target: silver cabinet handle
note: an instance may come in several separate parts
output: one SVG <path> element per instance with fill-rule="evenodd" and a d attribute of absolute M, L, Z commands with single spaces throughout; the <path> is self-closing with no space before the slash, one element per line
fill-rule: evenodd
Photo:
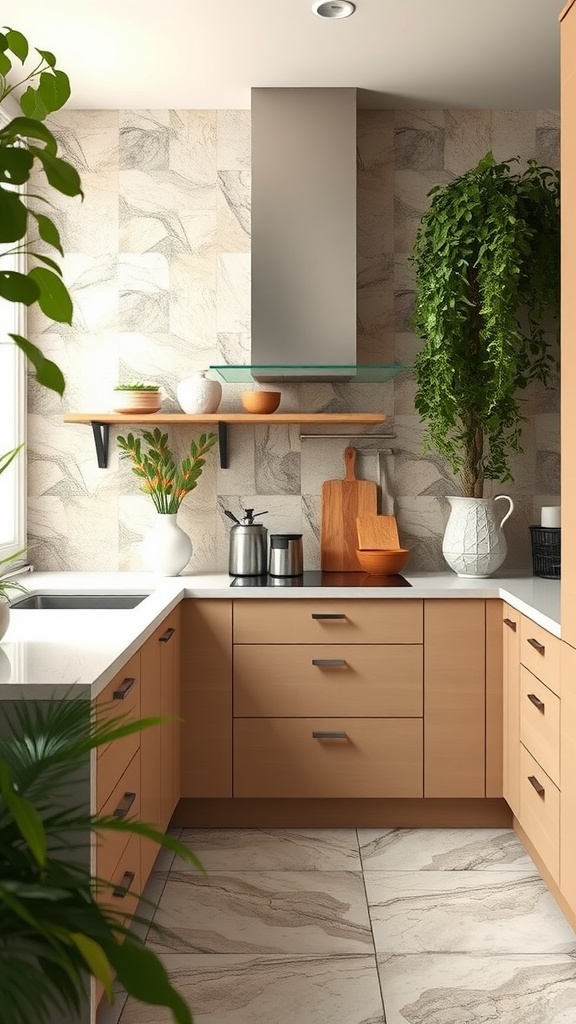
<path fill-rule="evenodd" d="M 545 793 L 545 788 L 541 784 L 538 779 L 534 776 L 529 776 L 528 780 L 540 797 L 544 797 Z"/>
<path fill-rule="evenodd" d="M 517 623 L 512 620 L 508 618 L 504 618 L 503 622 L 506 625 L 513 631 L 516 632 L 517 628 Z"/>
<path fill-rule="evenodd" d="M 312 665 L 316 667 L 343 667 L 347 666 L 347 661 L 344 659 L 312 659 Z"/>
<path fill-rule="evenodd" d="M 545 711 L 545 703 L 540 700 L 534 693 L 530 693 L 526 696 L 532 704 L 537 708 L 537 710 L 544 714 Z"/>
<path fill-rule="evenodd" d="M 170 627 L 166 631 L 159 639 L 159 642 L 163 643 L 167 643 L 175 632 L 175 628 Z"/>
<path fill-rule="evenodd" d="M 124 700 L 135 684 L 137 680 L 133 677 L 128 677 L 123 680 L 118 689 L 113 692 L 113 700 Z"/>
<path fill-rule="evenodd" d="M 121 881 L 112 891 L 112 896 L 117 898 L 122 899 L 128 894 L 135 877 L 135 872 L 128 871 L 125 872 Z"/>
<path fill-rule="evenodd" d="M 136 798 L 136 793 L 132 792 L 125 792 L 120 802 L 113 812 L 113 817 L 121 819 L 124 818 L 130 809 Z"/>
<path fill-rule="evenodd" d="M 318 739 L 347 739 L 347 733 L 344 731 L 312 731 L 312 737 Z"/>
<path fill-rule="evenodd" d="M 345 619 L 348 617 L 342 613 L 311 613 L 312 619 L 317 620 L 332 620 Z"/>
<path fill-rule="evenodd" d="M 545 646 L 540 643 L 534 638 L 528 638 L 527 640 L 528 644 L 534 648 L 539 654 L 544 655 L 545 653 Z"/>

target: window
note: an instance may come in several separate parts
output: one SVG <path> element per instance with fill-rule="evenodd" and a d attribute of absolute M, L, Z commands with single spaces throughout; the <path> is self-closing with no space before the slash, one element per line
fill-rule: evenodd
<path fill-rule="evenodd" d="M 26 433 L 26 364 L 24 356 L 7 335 L 11 333 L 25 334 L 25 308 L 0 298 L 0 454 L 7 452 L 25 441 Z M 0 558 L 4 558 L 26 547 L 26 458 L 23 450 L 0 476 Z M 25 257 L 3 254 L 0 248 L 0 269 L 26 272 Z M 0 125 L 8 120 L 5 114 L 0 110 Z M 4 244 L 5 251 L 12 247 Z"/>

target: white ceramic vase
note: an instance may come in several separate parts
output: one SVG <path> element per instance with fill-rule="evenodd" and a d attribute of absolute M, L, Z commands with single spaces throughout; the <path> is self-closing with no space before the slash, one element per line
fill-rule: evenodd
<path fill-rule="evenodd" d="M 190 538 L 178 525 L 176 514 L 167 514 L 157 513 L 155 521 L 142 542 L 142 557 L 145 567 L 156 574 L 164 576 L 177 576 L 184 568 L 191 558 L 193 547 Z"/>
<path fill-rule="evenodd" d="M 451 509 L 443 540 L 442 553 L 449 566 L 458 576 L 466 578 L 486 578 L 496 571 L 504 561 L 507 553 L 507 545 L 502 527 L 512 513 L 514 506 L 512 499 L 505 495 L 499 495 L 492 499 L 451 496 L 446 497 Z M 509 509 L 500 521 L 496 513 L 495 502 L 505 499 L 509 504 Z"/>
<path fill-rule="evenodd" d="M 220 382 L 206 378 L 207 371 L 199 371 L 177 384 L 177 395 L 178 401 L 183 411 L 188 414 L 194 414 L 213 413 L 217 411 L 222 397 L 222 386 Z"/>
<path fill-rule="evenodd" d="M 8 629 L 10 618 L 10 607 L 8 601 L 0 596 L 0 641 Z"/>

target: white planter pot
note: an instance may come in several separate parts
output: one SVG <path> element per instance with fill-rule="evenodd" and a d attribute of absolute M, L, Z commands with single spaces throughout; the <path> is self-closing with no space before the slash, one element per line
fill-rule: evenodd
<path fill-rule="evenodd" d="M 498 495 L 494 499 L 472 498 L 453 496 L 446 497 L 451 509 L 443 540 L 442 553 L 449 566 L 459 576 L 467 578 L 486 578 L 496 571 L 504 561 L 507 553 L 507 545 L 502 527 L 512 513 L 514 506 L 512 499 L 505 495 Z M 502 500 L 509 502 L 509 508 L 505 516 L 500 521 L 496 515 L 495 502 Z"/>
<path fill-rule="evenodd" d="M 181 381 L 177 386 L 177 395 L 178 401 L 183 411 L 188 414 L 194 414 L 213 413 L 217 411 L 222 397 L 222 386 L 219 381 L 208 379 L 205 375 L 207 371 L 200 371 Z"/>
<path fill-rule="evenodd" d="M 0 641 L 8 629 L 10 618 L 10 607 L 8 603 L 4 598 L 0 598 Z"/>
<path fill-rule="evenodd" d="M 133 413 L 140 414 L 154 413 L 160 410 L 162 401 L 160 392 L 156 391 L 114 391 L 113 402 L 112 407 L 114 411 L 125 414 Z"/>
<path fill-rule="evenodd" d="M 147 534 L 142 542 L 142 557 L 145 568 L 159 575 L 166 576 L 177 576 L 184 568 L 190 560 L 193 549 L 192 543 L 188 535 L 178 526 L 176 514 L 163 514 L 157 513 L 154 524 Z"/>

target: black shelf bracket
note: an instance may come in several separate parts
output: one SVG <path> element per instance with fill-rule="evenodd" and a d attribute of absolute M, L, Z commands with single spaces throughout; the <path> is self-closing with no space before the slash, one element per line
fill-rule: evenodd
<path fill-rule="evenodd" d="M 91 425 L 94 437 L 98 464 L 98 468 L 107 468 L 108 464 L 109 436 L 109 424 L 96 421 L 91 421 Z"/>
<path fill-rule="evenodd" d="M 218 440 L 219 446 L 220 468 L 224 469 L 228 468 L 229 463 L 228 458 L 228 423 L 224 421 L 218 421 Z"/>

